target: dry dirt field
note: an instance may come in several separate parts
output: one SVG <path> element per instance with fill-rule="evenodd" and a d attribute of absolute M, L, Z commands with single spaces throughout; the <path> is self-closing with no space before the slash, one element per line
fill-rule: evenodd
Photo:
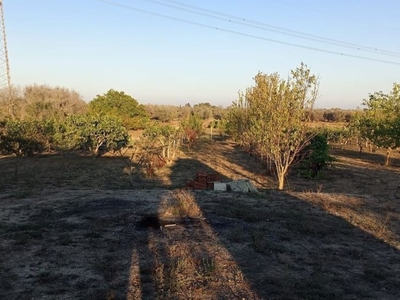
<path fill-rule="evenodd" d="M 369 153 L 358 159 L 355 149 L 331 149 L 332 154 L 338 159 L 323 180 L 307 180 L 298 177 L 295 169 L 289 174 L 287 190 L 276 192 L 273 178 L 264 176 L 262 165 L 229 141 L 205 142 L 196 148 L 182 153 L 174 164 L 153 178 L 135 179 L 133 186 L 124 172 L 125 164 L 120 158 L 109 156 L 95 159 L 83 156 L 44 155 L 39 157 L 18 159 L 6 156 L 0 159 L 0 299 L 265 299 L 400 299 L 400 154 L 387 169 L 381 165 L 383 158 L 380 153 Z M 185 190 L 185 181 L 193 179 L 198 170 L 217 173 L 224 179 L 248 178 L 260 189 L 259 195 L 224 192 Z"/>

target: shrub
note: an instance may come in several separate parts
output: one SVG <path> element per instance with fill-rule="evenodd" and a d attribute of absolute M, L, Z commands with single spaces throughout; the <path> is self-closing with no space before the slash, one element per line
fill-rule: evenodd
<path fill-rule="evenodd" d="M 318 134 L 311 140 L 309 145 L 304 149 L 304 158 L 301 162 L 300 167 L 300 176 L 311 179 L 312 178 L 322 178 L 323 174 L 322 172 L 323 168 L 327 166 L 334 161 L 333 157 L 329 155 L 329 147 L 326 136 L 322 134 Z"/>
<path fill-rule="evenodd" d="M 117 150 L 125 146 L 129 143 L 129 135 L 119 118 L 113 116 L 90 114 L 86 115 L 79 115 L 71 116 L 57 124 L 57 128 L 54 139 L 56 143 L 57 149 L 67 151 L 78 149 L 87 150 L 91 152 L 93 156 L 99 156 L 109 151 Z"/>
<path fill-rule="evenodd" d="M 53 132 L 53 125 L 51 121 L 31 121 L 7 120 L 0 123 L 0 152 L 3 154 L 14 154 L 19 157 L 22 156 L 31 156 L 37 153 L 40 153 L 50 148 Z"/>
<path fill-rule="evenodd" d="M 202 120 L 199 116 L 191 114 L 189 117 L 182 121 L 180 126 L 183 132 L 183 140 L 186 145 L 190 148 L 191 147 L 195 144 L 202 133 L 203 131 L 202 124 Z"/>

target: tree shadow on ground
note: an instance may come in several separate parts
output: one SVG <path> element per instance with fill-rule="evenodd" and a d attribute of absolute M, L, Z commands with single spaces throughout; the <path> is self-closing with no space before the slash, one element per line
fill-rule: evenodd
<path fill-rule="evenodd" d="M 245 295 L 236 293 L 249 283 L 247 298 L 261 299 L 318 299 L 359 298 L 394 299 L 400 296 L 400 276 L 398 272 L 400 265 L 400 252 L 394 248 L 353 226 L 341 218 L 333 216 L 320 209 L 286 193 L 273 191 L 258 196 L 230 193 L 222 193 L 211 191 L 194 191 L 183 197 L 192 197 L 204 217 L 178 227 L 159 231 L 157 239 L 154 232 L 148 235 L 149 252 L 155 261 L 161 262 L 163 272 L 159 278 L 170 278 L 169 287 L 163 285 L 161 290 L 169 295 L 161 299 L 201 299 L 205 295 L 211 299 L 241 299 Z M 198 283 L 194 272 L 198 266 L 195 261 L 201 261 L 203 256 L 214 263 L 214 272 L 223 272 L 212 279 L 207 278 Z M 145 257 L 139 265 L 145 265 L 150 259 Z M 161 251 L 155 250 L 157 244 L 161 246 Z M 178 277 L 181 272 L 186 276 Z M 157 263 L 153 268 L 161 267 Z"/>
<path fill-rule="evenodd" d="M 284 192 L 268 190 L 258 195 L 210 191 L 164 190 L 98 190 L 98 183 L 92 186 L 86 180 L 79 180 L 81 189 L 45 191 L 23 199 L 1 195 L 0 250 L 0 296 L 6 299 L 28 299 L 40 297 L 86 299 L 321 299 L 361 299 L 400 299 L 400 251 L 344 220 Z M 174 187 L 183 187 L 187 179 L 193 179 L 198 170 L 219 174 L 224 179 L 236 179 L 225 175 L 224 168 L 235 169 L 234 165 L 219 164 L 217 168 L 193 158 L 185 158 L 172 166 L 170 176 Z M 113 179 L 111 167 L 102 169 L 108 181 Z M 41 172 L 47 178 L 51 177 L 45 171 L 61 172 L 57 167 L 48 168 Z M 246 176 L 245 170 L 240 169 L 240 176 Z M 55 173 L 54 178 L 65 178 Z M 76 166 L 88 167 L 81 163 Z"/>
<path fill-rule="evenodd" d="M 196 160 L 207 166 L 209 166 L 213 168 L 222 175 L 227 176 L 234 180 L 246 178 L 252 180 L 258 187 L 263 189 L 275 186 L 273 178 L 265 175 L 266 168 L 264 164 L 258 159 L 252 156 L 234 143 L 228 139 L 221 141 L 204 141 L 200 143 L 193 149 L 186 150 L 185 153 L 189 159 Z"/>
<path fill-rule="evenodd" d="M 0 180 L 0 189 L 6 190 L 10 189 L 29 190 L 51 188 L 94 189 L 120 189 L 151 188 L 164 185 L 157 177 L 129 176 L 127 169 L 128 157 L 107 156 L 97 157 L 93 157 L 76 153 L 71 153 L 67 155 L 55 154 L 47 154 L 31 157 L 16 157 L 12 156 L 0 158 L 0 169 L 2 173 Z"/>
<path fill-rule="evenodd" d="M 379 152 L 371 152 L 363 151 L 360 156 L 359 151 L 353 149 L 349 149 L 347 148 L 343 149 L 332 147 L 331 148 L 331 154 L 333 155 L 337 155 L 344 156 L 350 158 L 356 159 L 367 162 L 376 164 L 383 165 L 385 161 L 386 154 L 383 150 L 379 150 Z M 395 151 L 393 151 L 394 153 L 393 152 L 394 157 L 391 158 L 391 165 L 395 167 L 400 167 L 400 159 Z"/>

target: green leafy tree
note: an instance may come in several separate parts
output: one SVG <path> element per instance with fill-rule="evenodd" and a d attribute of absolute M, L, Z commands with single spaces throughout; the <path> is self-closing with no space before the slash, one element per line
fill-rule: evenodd
<path fill-rule="evenodd" d="M 120 118 L 125 126 L 129 129 L 140 129 L 144 128 L 149 118 L 148 114 L 144 106 L 139 104 L 134 98 L 126 94 L 122 91 L 116 91 L 111 88 L 108 92 L 102 95 L 97 95 L 89 104 L 90 113 L 109 115 L 115 116 Z"/>
<path fill-rule="evenodd" d="M 117 117 L 104 115 L 87 114 L 85 115 L 79 115 L 71 116 L 57 127 L 58 132 L 54 135 L 59 149 L 64 150 L 74 150 L 79 148 L 90 151 L 93 156 L 99 156 L 109 151 L 117 150 L 126 146 L 129 142 L 129 135 L 122 123 Z"/>
<path fill-rule="evenodd" d="M 382 92 L 376 92 L 369 95 L 369 98 L 363 101 L 363 105 L 366 106 L 364 113 L 359 121 L 360 122 L 359 127 L 364 137 L 370 140 L 378 147 L 386 149 L 386 155 L 384 165 L 386 166 L 390 165 L 390 161 L 392 150 L 400 146 L 400 84 L 395 83 L 392 90 L 389 94 L 385 94 Z"/>
<path fill-rule="evenodd" d="M 254 77 L 255 85 L 247 89 L 245 93 L 241 93 L 238 100 L 234 103 L 230 115 L 231 130 L 234 131 L 234 136 L 251 149 L 256 151 L 260 156 L 268 159 L 273 162 L 278 180 L 278 189 L 284 189 L 285 179 L 290 167 L 303 149 L 307 146 L 314 135 L 309 133 L 308 117 L 318 94 L 319 79 L 313 75 L 304 63 L 298 68 L 292 71 L 287 81 L 283 79 L 276 73 L 268 75 L 260 72 Z"/>

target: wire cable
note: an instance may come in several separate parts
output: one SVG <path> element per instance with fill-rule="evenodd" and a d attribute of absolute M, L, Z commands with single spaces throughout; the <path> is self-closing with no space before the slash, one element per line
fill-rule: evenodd
<path fill-rule="evenodd" d="M 173 0 L 164 0 L 160 1 L 154 0 L 141 0 L 148 2 L 195 14 L 204 16 L 220 20 L 231 23 L 234 23 L 255 28 L 278 33 L 308 40 L 318 41 L 317 42 L 339 46 L 347 48 L 356 49 L 354 50 L 369 52 L 387 56 L 400 57 L 400 52 L 397 52 L 380 49 L 373 47 L 361 45 L 324 37 L 299 31 L 293 30 L 256 21 L 211 10 Z M 174 4 L 167 4 L 172 3 Z"/>
<path fill-rule="evenodd" d="M 93 0 L 95 1 L 122 8 L 166 19 L 172 20 L 189 24 L 204 28 L 216 30 L 222 32 L 233 34 L 240 36 L 247 37 L 279 44 L 300 48 L 331 54 L 361 59 L 395 65 L 400 65 L 400 62 L 391 61 L 363 56 L 356 55 L 347 53 L 343 53 L 335 51 L 319 48 L 293 43 L 277 40 L 255 35 L 218 27 L 188 20 L 159 13 L 145 10 L 127 5 L 118 3 L 112 1 L 106 0 Z"/>
<path fill-rule="evenodd" d="M 387 29 L 398 32 L 400 31 L 399 28 L 392 27 L 388 26 L 384 26 L 380 24 L 378 25 L 370 23 L 357 19 L 351 18 L 341 15 L 334 14 L 329 12 L 313 8 L 312 8 L 298 4 L 290 3 L 285 1 L 277 0 L 272 0 L 272 1 L 286 5 L 295 7 L 300 8 L 304 10 L 308 10 L 316 12 L 320 14 L 322 14 L 338 18 L 355 22 L 365 25 L 369 27 L 373 27 L 374 28 L 378 26 L 379 27 Z M 378 2 L 374 1 L 376 5 L 376 3 Z"/>

